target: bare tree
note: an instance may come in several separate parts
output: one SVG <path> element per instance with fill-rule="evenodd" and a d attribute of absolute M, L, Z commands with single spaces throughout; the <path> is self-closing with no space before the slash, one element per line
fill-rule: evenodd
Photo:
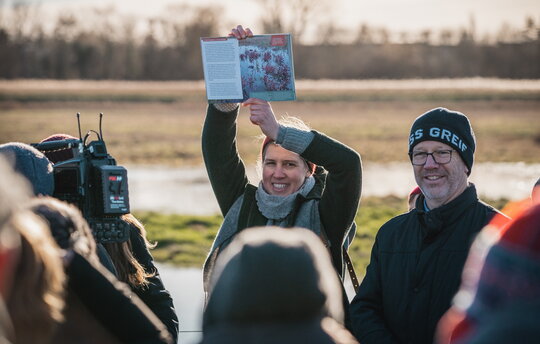
<path fill-rule="evenodd" d="M 316 19 L 318 15 L 328 10 L 329 0 L 320 0 L 316 1 L 310 0 L 290 0 L 286 1 L 280 0 L 258 0 L 261 5 L 263 14 L 261 18 L 261 22 L 263 27 L 263 31 L 268 33 L 287 32 L 293 34 L 297 42 L 303 42 L 307 31 L 313 26 L 321 23 Z"/>
<path fill-rule="evenodd" d="M 36 32 L 41 32 L 41 18 L 42 18 L 40 5 L 30 4 L 22 0 L 14 0 L 12 4 L 11 11 L 10 21 L 5 23 L 6 26 L 12 34 L 15 39 L 29 38 L 35 36 Z"/>
<path fill-rule="evenodd" d="M 314 44 L 327 45 L 331 45 L 343 43 L 348 39 L 343 38 L 351 36 L 348 34 L 346 29 L 339 27 L 332 21 L 328 21 L 318 26 L 317 33 L 317 39 Z"/>
<path fill-rule="evenodd" d="M 373 31 L 371 27 L 367 24 L 363 23 L 365 24 L 360 25 L 355 43 L 360 44 L 370 44 L 374 42 Z"/>

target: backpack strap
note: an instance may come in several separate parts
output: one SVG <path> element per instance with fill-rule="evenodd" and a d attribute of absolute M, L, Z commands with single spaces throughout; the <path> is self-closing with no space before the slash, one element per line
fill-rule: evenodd
<path fill-rule="evenodd" d="M 343 253 L 343 258 L 347 268 L 355 293 L 357 293 L 359 288 L 359 284 L 357 276 L 351 259 L 346 248 L 344 246 L 342 247 Z"/>

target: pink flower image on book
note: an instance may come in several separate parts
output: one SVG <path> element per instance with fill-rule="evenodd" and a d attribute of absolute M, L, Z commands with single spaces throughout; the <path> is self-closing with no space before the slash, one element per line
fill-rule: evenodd
<path fill-rule="evenodd" d="M 256 36 L 250 39 L 239 41 L 240 63 L 242 86 L 245 99 L 253 92 L 278 91 L 294 91 L 294 79 L 292 67 L 289 64 L 292 59 L 290 46 L 290 42 L 285 35 L 265 35 L 263 36 Z"/>

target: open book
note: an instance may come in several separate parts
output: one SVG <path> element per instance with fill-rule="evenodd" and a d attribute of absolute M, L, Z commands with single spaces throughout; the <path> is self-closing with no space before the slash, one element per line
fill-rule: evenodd
<path fill-rule="evenodd" d="M 296 100 L 292 50 L 292 43 L 290 34 L 277 34 L 273 35 L 257 35 L 241 40 L 228 37 L 200 38 L 207 98 L 210 103 L 225 102 L 242 102 L 249 98 L 258 98 L 270 101 L 285 100 Z"/>

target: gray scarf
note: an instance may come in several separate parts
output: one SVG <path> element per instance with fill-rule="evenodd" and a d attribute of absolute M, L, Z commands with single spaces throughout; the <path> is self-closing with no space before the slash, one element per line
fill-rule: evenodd
<path fill-rule="evenodd" d="M 257 189 L 255 196 L 257 204 L 259 210 L 265 217 L 269 219 L 270 224 L 280 224 L 289 214 L 292 211 L 296 197 L 299 194 L 305 197 L 312 189 L 315 184 L 315 180 L 313 176 L 309 176 L 305 181 L 298 191 L 286 196 L 281 196 L 268 194 L 264 189 L 261 181 Z"/>
<path fill-rule="evenodd" d="M 265 217 L 269 219 L 267 225 L 285 226 L 286 218 L 293 209 L 295 197 L 299 194 L 305 197 L 313 188 L 315 184 L 315 178 L 310 175 L 298 191 L 288 196 L 273 196 L 265 192 L 260 183 L 255 194 L 257 205 L 259 210 Z M 222 244 L 228 241 L 237 233 L 238 227 L 239 216 L 243 201 L 244 194 L 236 200 L 227 213 L 221 226 L 215 238 L 211 249 L 204 264 L 203 271 L 203 284 L 205 292 L 209 291 L 209 285 L 211 273 Z M 322 236 L 323 231 L 318 208 L 319 199 L 312 199 L 303 203 L 298 212 L 294 222 L 294 226 L 306 228 L 311 230 L 322 238 L 326 246 L 330 245 L 328 239 Z"/>

